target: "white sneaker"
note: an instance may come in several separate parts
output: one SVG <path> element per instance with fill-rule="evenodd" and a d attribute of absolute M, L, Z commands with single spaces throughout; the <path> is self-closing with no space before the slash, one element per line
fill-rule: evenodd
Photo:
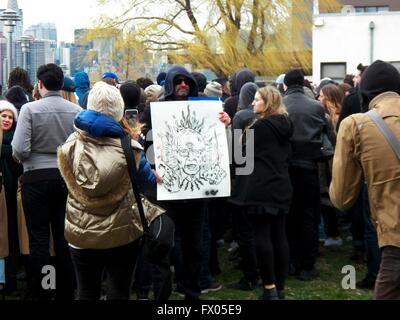
<path fill-rule="evenodd" d="M 232 241 L 228 250 L 229 253 L 234 251 L 238 249 L 239 248 L 239 244 L 237 243 L 238 242 Z"/>
<path fill-rule="evenodd" d="M 324 243 L 324 247 L 343 246 L 343 242 L 341 238 L 335 239 L 331 238 L 327 238 L 329 239 L 326 239 Z"/>

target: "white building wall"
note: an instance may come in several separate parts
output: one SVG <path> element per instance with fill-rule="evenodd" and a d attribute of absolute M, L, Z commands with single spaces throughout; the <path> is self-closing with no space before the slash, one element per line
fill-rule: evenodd
<path fill-rule="evenodd" d="M 347 65 L 347 74 L 355 73 L 357 65 L 361 63 L 368 66 L 371 62 L 370 52 L 371 42 L 370 22 L 373 21 L 375 25 L 374 34 L 374 40 L 373 61 L 378 59 L 390 62 L 400 62 L 400 12 L 380 12 L 371 14 L 365 13 L 333 14 L 322 14 L 314 16 L 313 39 L 313 83 L 319 83 L 321 76 L 321 63 L 333 63 L 345 62 Z"/>

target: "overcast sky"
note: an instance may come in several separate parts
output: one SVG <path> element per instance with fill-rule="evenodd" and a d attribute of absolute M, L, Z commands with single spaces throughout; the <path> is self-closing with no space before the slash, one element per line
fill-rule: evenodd
<path fill-rule="evenodd" d="M 63 41 L 72 42 L 74 38 L 73 30 L 84 27 L 90 27 L 92 19 L 98 17 L 105 9 L 96 6 L 96 0 L 18 0 L 19 9 L 23 9 L 24 17 L 24 30 L 28 28 L 30 25 L 40 23 L 55 23 L 57 28 L 58 41 Z M 7 0 L 0 0 L 1 7 L 6 7 L 7 3 Z"/>

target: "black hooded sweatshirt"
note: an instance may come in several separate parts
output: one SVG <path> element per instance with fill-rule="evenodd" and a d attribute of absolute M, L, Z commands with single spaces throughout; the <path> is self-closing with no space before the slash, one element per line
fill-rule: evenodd
<path fill-rule="evenodd" d="M 198 87 L 196 82 L 192 76 L 184 67 L 178 66 L 173 66 L 168 72 L 166 76 L 164 87 L 165 89 L 165 93 L 164 98 L 159 101 L 172 101 L 176 100 L 174 97 L 174 88 L 175 90 L 174 81 L 175 77 L 184 75 L 188 79 L 189 83 L 189 93 L 188 97 L 198 97 Z M 147 106 L 144 110 L 140 118 L 140 122 L 145 125 L 143 129 L 142 128 L 142 132 L 145 136 L 152 127 L 151 118 L 150 106 Z"/>
<path fill-rule="evenodd" d="M 231 97 L 225 100 L 224 106 L 224 110 L 230 117 L 232 120 L 238 110 L 239 96 L 241 89 L 243 85 L 249 82 L 255 82 L 255 74 L 248 69 L 245 68 L 238 71 L 232 78 L 231 93 Z"/>
<path fill-rule="evenodd" d="M 238 205 L 247 206 L 261 206 L 265 208 L 284 210 L 284 212 L 289 212 L 292 194 L 292 189 L 288 169 L 288 160 L 290 155 L 291 149 L 290 139 L 293 133 L 293 127 L 288 117 L 284 115 L 273 115 L 268 117 L 257 120 L 251 127 L 254 131 L 254 170 L 248 175 L 236 175 L 236 183 L 230 201 Z M 251 161 L 253 157 L 249 154 L 246 161 Z M 277 212 L 277 210 L 266 210 L 266 212 Z"/>

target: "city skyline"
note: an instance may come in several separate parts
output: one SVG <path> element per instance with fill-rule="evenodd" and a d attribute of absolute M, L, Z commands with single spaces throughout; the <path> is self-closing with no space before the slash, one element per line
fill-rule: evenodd
<path fill-rule="evenodd" d="M 18 0 L 18 7 L 24 11 L 24 31 L 28 29 L 31 25 L 42 23 L 55 23 L 57 30 L 57 35 L 58 41 L 70 42 L 74 42 L 74 29 L 87 28 L 92 27 L 92 19 L 100 16 L 102 12 L 102 8 L 98 7 L 96 0 L 69 0 L 68 2 L 51 0 L 37 0 L 34 2 L 31 0 Z M 8 2 L 4 0 L 1 3 L 1 7 L 6 7 Z"/>

